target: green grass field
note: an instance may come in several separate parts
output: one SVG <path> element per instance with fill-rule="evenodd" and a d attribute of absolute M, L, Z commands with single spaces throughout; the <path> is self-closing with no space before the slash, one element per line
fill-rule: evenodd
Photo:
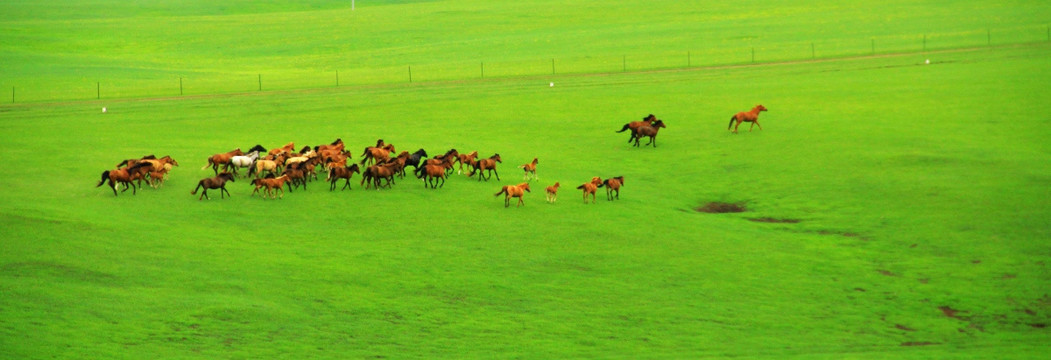
<path fill-rule="evenodd" d="M 1051 178 L 1048 105 L 1051 51 L 1043 30 L 1051 12 L 1048 5 L 950 2 L 776 5 L 650 2 L 646 8 L 618 3 L 447 1 L 362 1 L 352 13 L 346 3 L 102 1 L 2 3 L 0 89 L 16 87 L 16 103 L 0 105 L 0 179 L 6 179 L 0 205 L 0 358 L 543 358 L 1036 358 L 1050 349 Z M 450 148 L 503 156 L 499 181 L 452 176 L 441 190 L 425 189 L 417 179 L 400 179 L 392 189 L 331 191 L 321 181 L 274 201 L 253 197 L 245 179 L 230 184 L 231 198 L 200 201 L 188 192 L 212 170 L 200 170 L 209 155 L 239 147 L 323 144 L 341 137 L 356 154 L 379 138 L 410 152 L 423 147 L 433 156 Z M 169 154 L 181 162 L 163 188 L 115 195 L 95 186 L 101 173 L 125 158 Z M 652 112 L 666 122 L 655 148 L 632 148 L 615 129 Z M 523 178 L 516 166 L 539 157 L 538 176 L 524 207 L 507 209 L 492 193 Z M 584 204 L 577 186 L 594 176 L 627 178 L 620 200 Z M 761 103 L 771 110 L 759 116 L 764 129 L 732 135 L 724 127 L 732 114 Z M 742 203 L 748 212 L 714 215 L 694 210 L 710 202 Z M 337 70 L 345 86 L 319 85 L 308 77 Z M 545 203 L 542 188 L 557 181 L 563 185 L 557 204 Z M 903 41 L 868 57 L 871 38 Z M 987 42 L 985 29 L 1014 29 L 1017 36 Z M 665 54 L 624 73 L 621 62 L 644 61 L 646 53 Z M 190 85 L 183 97 L 166 85 L 181 76 Z M 694 68 L 663 60 L 690 51 Z M 119 88 L 94 99 L 100 78 Z M 927 52 L 913 44 L 928 32 Z M 256 91 L 257 73 L 264 73 L 264 91 Z M 400 71 L 413 65 L 413 84 Z M 563 70 L 549 74 L 552 57 Z M 810 61 L 810 43 L 820 52 Z"/>

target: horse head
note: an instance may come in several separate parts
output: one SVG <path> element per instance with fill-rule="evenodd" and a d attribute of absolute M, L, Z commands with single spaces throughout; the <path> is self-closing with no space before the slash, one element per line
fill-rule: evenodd
<path fill-rule="evenodd" d="M 497 152 L 496 154 L 489 158 L 495 160 L 498 162 L 502 163 L 502 161 L 500 156 Z"/>
<path fill-rule="evenodd" d="M 756 110 L 758 112 L 765 111 L 769 111 L 764 106 L 760 104 L 761 105 L 757 105 L 754 110 Z"/>

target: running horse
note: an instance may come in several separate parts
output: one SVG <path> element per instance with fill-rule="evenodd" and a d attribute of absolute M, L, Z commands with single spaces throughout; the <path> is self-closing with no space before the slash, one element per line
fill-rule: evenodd
<path fill-rule="evenodd" d="M 477 172 L 479 176 L 478 181 L 480 181 L 484 178 L 487 182 L 491 178 L 493 173 L 495 173 L 497 180 L 500 180 L 498 173 L 496 170 L 496 163 L 503 163 L 499 154 L 495 154 L 488 158 L 479 160 L 471 163 L 474 169 L 466 176 L 471 177 Z M 485 176 L 485 171 L 488 170 L 489 175 Z"/>
<path fill-rule="evenodd" d="M 516 206 L 517 207 L 524 205 L 523 197 L 525 192 L 531 192 L 529 183 L 525 182 L 517 185 L 506 185 L 502 187 L 500 192 L 493 195 L 498 196 L 505 193 L 505 208 L 509 206 L 511 198 L 518 198 L 518 202 Z"/>
<path fill-rule="evenodd" d="M 614 191 L 617 200 L 619 200 L 619 191 L 620 187 L 624 184 L 624 176 L 618 176 L 604 180 L 602 184 L 598 185 L 599 188 L 605 186 L 607 194 L 607 200 L 611 201 L 614 200 Z"/>
<path fill-rule="evenodd" d="M 732 125 L 733 129 L 732 132 L 736 134 L 739 126 L 743 122 L 750 122 L 749 132 L 752 131 L 753 126 L 758 125 L 760 130 L 763 130 L 757 120 L 760 112 L 768 110 L 761 104 L 754 107 L 751 111 L 745 112 L 739 112 L 731 117 L 728 128 L 729 131 Z M 734 126 L 735 120 L 737 124 Z"/>
<path fill-rule="evenodd" d="M 645 145 L 651 145 L 656 148 L 655 139 L 660 128 L 667 128 L 662 120 L 658 120 L 651 125 L 643 126 L 636 130 L 635 141 L 634 147 L 639 147 L 640 140 L 644 137 L 649 137 L 650 141 Z"/>
<path fill-rule="evenodd" d="M 583 200 L 586 205 L 587 196 L 590 194 L 592 197 L 592 203 L 596 202 L 595 201 L 597 187 L 602 184 L 601 178 L 597 177 L 593 177 L 591 181 L 583 184 L 577 187 L 577 189 L 583 189 Z"/>
<path fill-rule="evenodd" d="M 203 170 L 211 166 L 217 177 L 219 174 L 218 168 L 221 164 L 224 168 L 224 171 L 228 169 L 229 164 L 231 160 L 234 156 L 240 156 L 245 154 L 238 148 L 229 152 L 216 154 L 211 156 L 208 160 L 208 164 L 201 168 Z"/>
<path fill-rule="evenodd" d="M 144 174 L 150 170 L 150 163 L 146 162 L 140 162 L 130 166 L 102 172 L 100 181 L 96 186 L 96 188 L 109 181 L 109 185 L 112 189 L 115 196 L 117 196 L 117 183 L 121 184 L 125 187 L 122 192 L 126 191 L 129 186 L 133 189 L 133 196 L 136 192 L 136 188 L 133 181 L 141 178 Z"/>
<path fill-rule="evenodd" d="M 229 191 L 225 187 L 225 183 L 229 181 L 234 181 L 234 175 L 227 172 L 222 172 L 218 176 L 210 178 L 206 178 L 199 181 L 198 185 L 191 193 L 191 195 L 195 195 L 198 190 L 203 188 L 203 190 L 199 200 L 203 198 L 208 198 L 207 193 L 207 189 L 219 189 L 220 191 L 221 198 L 224 198 L 223 194 L 230 195 Z"/>
<path fill-rule="evenodd" d="M 538 163 L 538 159 L 534 158 L 531 163 L 523 164 L 518 167 L 524 170 L 524 180 L 538 180 L 536 173 L 536 167 Z"/>
<path fill-rule="evenodd" d="M 645 116 L 641 121 L 635 121 L 625 124 L 617 133 L 623 132 L 631 129 L 631 136 L 628 141 L 630 143 L 636 139 L 638 129 L 643 126 L 648 126 L 659 120 L 653 114 L 649 114 L 646 118 Z"/>

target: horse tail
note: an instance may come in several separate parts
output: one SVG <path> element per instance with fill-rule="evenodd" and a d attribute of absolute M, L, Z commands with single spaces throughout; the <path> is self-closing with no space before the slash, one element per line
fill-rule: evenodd
<path fill-rule="evenodd" d="M 213 166 L 214 163 L 212 158 L 210 158 L 209 157 L 208 162 L 201 170 L 207 169 L 208 167 Z"/>
<path fill-rule="evenodd" d="M 583 184 L 579 186 L 575 189 L 584 189 L 585 185 Z"/>
<path fill-rule="evenodd" d="M 201 188 L 203 180 L 202 182 L 199 182 L 197 187 L 195 187 L 195 189 L 191 191 L 191 195 L 195 195 L 197 190 Z"/>
<path fill-rule="evenodd" d="M 109 170 L 102 172 L 100 181 L 96 186 L 96 187 L 100 187 L 103 184 L 108 180 L 108 176 L 110 172 Z"/>
<path fill-rule="evenodd" d="M 507 192 L 507 188 L 506 186 L 502 188 L 500 192 L 495 193 L 494 196 L 498 196 L 502 194 L 506 194 Z"/>
<path fill-rule="evenodd" d="M 620 131 L 615 131 L 618 133 L 623 132 L 629 129 L 630 128 L 630 124 L 625 124 Z"/>
<path fill-rule="evenodd" d="M 729 131 L 732 126 L 735 119 L 736 121 L 736 115 L 730 118 L 730 121 L 728 127 L 728 129 Z"/>
<path fill-rule="evenodd" d="M 329 169 L 328 174 L 326 181 L 334 182 L 333 177 L 334 179 L 336 168 L 334 167 Z"/>

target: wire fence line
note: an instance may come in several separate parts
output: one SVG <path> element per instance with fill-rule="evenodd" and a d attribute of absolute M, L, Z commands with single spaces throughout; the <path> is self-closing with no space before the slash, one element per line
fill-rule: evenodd
<path fill-rule="evenodd" d="M 668 50 L 635 54 L 497 61 L 491 62 L 474 60 L 446 63 L 393 65 L 380 68 L 357 68 L 322 71 L 314 69 L 295 69 L 284 71 L 233 72 L 224 74 L 171 75 L 172 71 L 136 78 L 87 81 L 83 79 L 59 79 L 35 81 L 30 85 L 7 82 L 10 87 L 10 104 L 40 102 L 165 97 L 222 94 L 384 84 L 568 75 L 594 73 L 619 73 L 720 66 L 830 59 L 900 53 L 919 53 L 968 48 L 1005 46 L 1034 43 L 1051 42 L 1051 25 L 1043 26 L 1025 26 L 1006 29 L 986 29 L 940 34 L 915 34 L 874 37 L 857 41 L 835 41 L 795 42 L 721 47 L 702 50 Z"/>

